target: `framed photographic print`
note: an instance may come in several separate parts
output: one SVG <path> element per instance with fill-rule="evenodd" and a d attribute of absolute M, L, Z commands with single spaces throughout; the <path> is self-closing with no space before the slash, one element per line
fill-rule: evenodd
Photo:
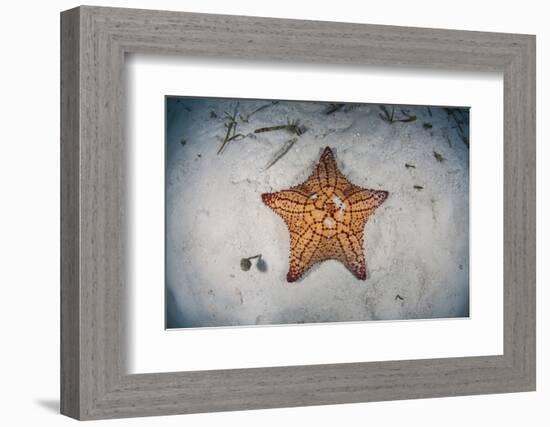
<path fill-rule="evenodd" d="M 80 6 L 61 14 L 62 161 L 61 412 L 78 420 L 341 403 L 535 390 L 535 36 Z"/>
<path fill-rule="evenodd" d="M 273 100 L 231 99 L 166 96 L 166 263 L 166 328 L 175 328 L 381 320 L 395 320 L 469 317 L 469 108 Z"/>

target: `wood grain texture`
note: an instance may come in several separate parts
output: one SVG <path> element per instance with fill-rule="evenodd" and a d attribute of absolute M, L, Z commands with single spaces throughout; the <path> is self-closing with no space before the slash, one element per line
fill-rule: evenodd
<path fill-rule="evenodd" d="M 62 98 L 60 115 L 61 119 L 60 134 L 61 138 L 60 161 L 62 166 L 61 175 L 61 240 L 60 244 L 61 252 L 61 294 L 60 298 L 61 318 L 61 337 L 60 341 L 61 369 L 61 412 L 76 418 L 80 412 L 80 386 L 79 375 L 80 371 L 79 320 L 80 316 L 79 305 L 80 294 L 79 283 L 79 181 L 79 98 L 80 94 L 79 79 L 79 14 L 77 9 L 66 12 L 61 21 L 61 78 Z"/>
<path fill-rule="evenodd" d="M 108 8 L 82 7 L 62 13 L 61 119 L 62 259 L 62 345 L 61 412 L 77 419 L 93 419 L 280 407 L 535 390 L 535 36 L 369 25 Z M 127 207 L 127 149 L 124 136 L 125 109 L 124 54 L 129 53 L 171 54 L 229 59 L 289 61 L 295 65 L 317 63 L 355 67 L 367 64 L 447 69 L 501 71 L 504 76 L 504 355 L 496 356 L 420 360 L 128 375 L 125 368 L 126 351 L 125 296 L 129 273 L 127 263 L 128 235 L 125 214 Z"/>

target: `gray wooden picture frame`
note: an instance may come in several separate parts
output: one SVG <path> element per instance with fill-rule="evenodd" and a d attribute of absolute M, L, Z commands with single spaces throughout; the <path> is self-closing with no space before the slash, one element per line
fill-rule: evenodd
<path fill-rule="evenodd" d="M 83 6 L 61 13 L 61 412 L 78 420 L 329 404 L 535 390 L 535 36 L 528 35 L 476 32 L 157 11 Z M 503 355 L 471 357 L 146 374 L 127 374 L 125 368 L 125 288 L 127 273 L 126 187 L 124 54 L 138 52 L 226 58 L 294 61 L 304 63 L 407 66 L 455 70 L 490 70 L 504 73 L 504 260 Z"/>

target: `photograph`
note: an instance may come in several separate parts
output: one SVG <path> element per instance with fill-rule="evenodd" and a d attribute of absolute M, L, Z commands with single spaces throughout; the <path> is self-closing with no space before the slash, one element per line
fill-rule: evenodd
<path fill-rule="evenodd" d="M 550 369 L 540 369 L 549 335 L 539 331 L 550 322 L 550 310 L 544 310 L 545 275 L 544 228 L 548 205 L 537 184 L 550 182 L 550 168 L 546 168 L 540 126 L 545 126 L 544 79 L 550 75 L 550 27 L 541 2 L 503 3 L 496 8 L 468 0 L 451 9 L 440 2 L 335 2 L 316 3 L 201 0 L 129 3 L 117 0 L 94 6 L 62 2 L 6 2 L 5 45 L 13 58 L 4 69 L 7 113 L 3 176 L 7 193 L 3 239 L 6 248 L 4 325 L 8 340 L 5 425 L 63 426 L 78 421 L 109 421 L 113 426 L 174 425 L 206 426 L 363 425 L 365 421 L 410 427 L 461 426 L 488 418 L 497 426 L 543 425 L 550 395 Z M 27 129 L 40 130 L 39 137 L 21 139 Z"/>
<path fill-rule="evenodd" d="M 165 95 L 165 329 L 458 318 L 470 317 L 469 202 L 470 108 L 464 106 L 404 105 L 319 101 L 194 97 Z"/>

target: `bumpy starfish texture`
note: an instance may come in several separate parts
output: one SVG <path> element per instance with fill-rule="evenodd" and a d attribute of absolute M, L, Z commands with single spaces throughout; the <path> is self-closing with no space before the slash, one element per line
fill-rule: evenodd
<path fill-rule="evenodd" d="M 388 197 L 388 191 L 365 189 L 354 185 L 338 170 L 332 150 L 327 146 L 313 172 L 305 182 L 289 189 L 273 193 L 262 194 L 262 201 L 284 220 L 290 233 L 290 266 L 287 275 L 287 282 L 293 282 L 301 278 L 305 272 L 315 264 L 327 260 L 332 259 L 342 262 L 359 280 L 366 280 L 367 274 L 363 246 L 364 226 L 373 213 Z"/>

